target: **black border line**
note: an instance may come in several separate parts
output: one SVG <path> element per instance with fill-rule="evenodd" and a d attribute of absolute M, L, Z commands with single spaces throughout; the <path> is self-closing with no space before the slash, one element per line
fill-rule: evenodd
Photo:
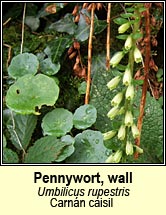
<path fill-rule="evenodd" d="M 11 166 L 30 166 L 28 167 L 35 166 L 47 166 L 51 167 L 62 166 L 71 166 L 69 167 L 75 166 L 73 167 L 80 166 L 132 166 L 166 166 L 166 162 L 165 151 L 166 151 L 165 144 L 165 95 L 166 97 L 165 92 L 165 1 L 136 1 L 133 3 L 137 2 L 142 3 L 155 3 L 155 2 L 159 3 L 163 3 L 164 7 L 163 8 L 163 15 L 164 21 L 163 19 L 164 35 L 164 66 L 163 85 L 163 111 L 163 148 L 164 158 L 163 163 L 159 164 L 146 163 L 124 164 L 112 164 L 100 163 L 102 164 L 94 163 L 81 163 L 75 164 L 71 163 L 65 164 L 57 164 L 59 163 L 53 164 L 37 164 L 39 163 L 29 164 L 24 163 L 22 164 L 3 164 L 2 160 L 3 158 L 3 130 L 2 132 L 3 124 L 3 98 L 3 85 L 2 81 L 3 79 L 2 77 L 3 75 L 1 71 L 1 144 L 0 147 L 1 148 L 0 161 L 0 166 L 6 166 L 4 167 Z M 1 70 L 2 72 L 3 70 L 2 66 L 3 64 L 2 57 L 3 59 L 3 40 L 2 35 L 3 21 L 2 17 L 3 13 L 2 8 L 2 3 L 7 3 L 7 2 L 11 3 L 15 3 L 19 1 L 17 1 L 1 1 Z M 25 2 L 29 3 L 33 2 L 38 3 L 47 3 L 56 2 L 54 1 L 20 1 L 18 2 L 21 3 L 25 3 Z M 103 1 L 106 3 L 108 2 L 113 3 L 122 3 L 122 1 Z M 70 2 L 68 3 L 80 2 L 80 3 L 85 1 L 73 1 L 72 2 L 68 1 L 60 1 L 63 3 Z M 134 1 L 125 1 L 131 3 Z M 86 1 L 87 2 L 92 2 L 90 1 Z M 92 1 L 95 2 L 99 2 L 97 1 Z"/>

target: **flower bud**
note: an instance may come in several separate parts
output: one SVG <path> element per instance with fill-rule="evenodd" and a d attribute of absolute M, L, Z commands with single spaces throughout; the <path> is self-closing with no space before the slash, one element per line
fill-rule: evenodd
<path fill-rule="evenodd" d="M 126 93 L 125 95 L 126 99 L 131 100 L 134 98 L 134 86 L 133 85 L 129 85 L 127 88 Z"/>
<path fill-rule="evenodd" d="M 112 107 L 113 106 L 115 106 L 119 105 L 123 98 L 123 94 L 124 93 L 120 92 L 115 96 L 114 97 L 111 102 Z"/>
<path fill-rule="evenodd" d="M 128 65 L 125 70 L 123 77 L 123 83 L 125 86 L 129 86 L 131 82 L 132 78 L 131 73 L 131 69 L 130 71 L 129 65 Z"/>
<path fill-rule="evenodd" d="M 132 39 L 131 35 L 129 35 L 126 40 L 125 43 L 125 45 L 124 46 L 127 51 L 131 49 L 132 45 Z"/>
<path fill-rule="evenodd" d="M 131 128 L 134 139 L 140 136 L 140 133 L 136 125 L 134 123 Z"/>
<path fill-rule="evenodd" d="M 135 145 L 134 147 L 136 148 L 136 153 L 137 151 L 140 155 L 141 154 L 143 153 L 143 149 Z"/>
<path fill-rule="evenodd" d="M 126 148 L 126 154 L 128 155 L 132 155 L 133 153 L 133 144 L 129 141 L 127 141 Z"/>
<path fill-rule="evenodd" d="M 114 155 L 112 153 L 106 160 L 105 162 L 108 163 L 114 163 Z"/>
<path fill-rule="evenodd" d="M 117 66 L 123 57 L 124 55 L 123 51 L 119 51 L 117 52 L 113 55 L 113 56 L 110 61 L 110 66 L 111 64 L 113 68 Z"/>
<path fill-rule="evenodd" d="M 136 63 L 139 63 L 143 61 L 141 52 L 140 51 L 137 47 L 135 47 L 134 52 L 134 59 Z"/>
<path fill-rule="evenodd" d="M 114 163 L 119 163 L 122 157 L 122 151 L 118 150 L 119 151 L 116 151 L 113 157 Z"/>
<path fill-rule="evenodd" d="M 108 140 L 114 137 L 116 133 L 116 131 L 112 130 L 110 131 L 109 131 L 105 133 L 103 133 L 103 137 L 104 141 L 107 140 Z"/>
<path fill-rule="evenodd" d="M 133 122 L 133 117 L 131 111 L 127 111 L 125 115 L 125 121 L 124 119 L 125 125 L 125 126 L 129 126 L 128 127 L 132 126 Z"/>
<path fill-rule="evenodd" d="M 118 131 L 118 139 L 123 140 L 124 140 L 126 132 L 125 126 L 123 125 L 121 125 Z"/>
<path fill-rule="evenodd" d="M 112 119 L 117 115 L 119 111 L 118 106 L 113 107 L 108 113 L 107 116 L 111 119 Z"/>
<path fill-rule="evenodd" d="M 130 23 L 129 22 L 122 24 L 118 29 L 118 33 L 121 34 L 128 30 L 129 26 L 130 28 Z"/>
<path fill-rule="evenodd" d="M 120 81 L 121 77 L 120 79 L 120 76 L 116 76 L 115 78 L 111 79 L 112 80 L 107 83 L 107 87 L 111 90 L 115 89 Z"/>

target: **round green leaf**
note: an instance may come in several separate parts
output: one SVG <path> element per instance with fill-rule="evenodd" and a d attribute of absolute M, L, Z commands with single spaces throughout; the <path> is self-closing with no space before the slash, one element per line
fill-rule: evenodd
<path fill-rule="evenodd" d="M 89 127 L 93 124 L 95 123 L 97 117 L 97 113 L 96 109 L 93 105 L 85 104 L 87 105 L 83 105 L 76 109 L 75 114 L 74 112 L 73 123 L 75 127 L 75 128 L 80 129 L 85 129 Z"/>
<path fill-rule="evenodd" d="M 46 135 L 53 135 L 57 137 L 63 136 L 64 135 L 72 129 L 73 125 L 73 114 L 67 110 L 63 108 L 57 108 L 52 111 L 46 114 L 43 119 L 42 124 L 42 128 L 45 136 Z"/>
<path fill-rule="evenodd" d="M 32 74 L 32 75 L 36 74 L 39 66 L 39 62 L 36 56 L 32 54 L 26 53 L 22 53 L 24 54 L 20 54 L 14 57 L 13 58 L 9 67 L 8 68 L 8 72 L 10 76 L 16 79 L 23 76 L 27 74 Z"/>
<path fill-rule="evenodd" d="M 39 114 L 36 109 L 40 109 L 42 105 L 45 105 L 50 106 L 54 105 L 59 95 L 59 88 L 53 79 L 49 77 L 42 74 L 39 74 L 35 76 L 31 75 L 26 75 L 18 79 L 9 89 L 7 93 L 6 100 L 7 106 L 12 110 L 18 113 L 25 114 L 29 114 L 33 113 L 34 114 Z"/>
<path fill-rule="evenodd" d="M 106 149 L 103 143 L 103 136 L 101 132 L 97 131 L 90 130 L 86 130 L 79 134 L 75 137 L 75 141 L 74 145 L 75 149 L 74 153 L 68 158 L 67 157 L 66 163 L 104 163 L 108 156 L 110 150 Z"/>
<path fill-rule="evenodd" d="M 25 19 L 25 24 L 29 26 L 30 27 L 32 31 L 36 31 L 39 27 L 40 23 L 40 19 L 38 17 L 32 16 L 26 16 Z"/>
<path fill-rule="evenodd" d="M 41 72 L 47 75 L 53 75 L 57 73 L 60 69 L 60 64 L 59 62 L 55 64 L 51 62 L 53 61 L 49 58 L 48 58 L 44 60 L 40 63 L 40 66 Z"/>

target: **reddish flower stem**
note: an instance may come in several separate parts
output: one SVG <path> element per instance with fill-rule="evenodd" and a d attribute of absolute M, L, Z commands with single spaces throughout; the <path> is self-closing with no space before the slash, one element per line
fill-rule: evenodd
<path fill-rule="evenodd" d="M 137 126 L 139 130 L 140 134 L 140 136 L 136 139 L 135 144 L 138 146 L 140 146 L 141 132 L 143 120 L 145 104 L 146 102 L 146 97 L 148 85 L 148 84 L 149 66 L 151 50 L 150 43 L 150 20 L 149 5 L 145 5 L 147 9 L 144 14 L 145 14 L 145 25 L 146 37 L 144 41 L 146 41 L 145 44 L 145 55 L 144 72 L 144 81 L 142 89 L 142 95 L 140 105 L 140 114 L 139 114 Z M 138 156 L 138 152 L 137 151 L 134 155 L 134 158 L 137 159 L 139 155 Z"/>
<path fill-rule="evenodd" d="M 111 3 L 108 3 L 108 7 L 107 18 L 107 37 L 106 52 L 106 70 L 109 70 L 110 68 L 110 22 L 111 8 Z"/>
<path fill-rule="evenodd" d="M 88 66 L 87 81 L 86 93 L 85 98 L 85 104 L 88 104 L 89 102 L 90 92 L 91 76 L 91 71 L 92 55 L 92 40 L 94 28 L 94 17 L 95 3 L 92 3 L 91 16 L 91 21 L 90 32 L 89 36 L 88 51 Z"/>

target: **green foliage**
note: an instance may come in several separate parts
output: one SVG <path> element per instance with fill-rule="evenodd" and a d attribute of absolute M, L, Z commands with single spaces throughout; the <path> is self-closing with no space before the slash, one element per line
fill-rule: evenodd
<path fill-rule="evenodd" d="M 37 72 L 39 65 L 39 63 L 36 56 L 32 54 L 27 53 L 23 53 L 18 55 L 13 58 L 9 67 L 8 70 L 10 76 L 16 79 L 23 76 L 28 74 L 35 75 Z"/>
<path fill-rule="evenodd" d="M 31 138 L 32 135 L 37 123 L 37 117 L 34 115 L 29 115 L 13 114 L 11 111 L 11 116 L 9 120 L 7 122 L 7 126 L 9 133 L 10 131 L 11 138 L 10 138 L 12 143 L 17 149 L 22 150 L 22 149 L 26 150 L 28 145 L 29 145 Z"/>
<path fill-rule="evenodd" d="M 58 137 L 62 136 L 66 134 L 72 129 L 73 125 L 73 114 L 67 110 L 63 108 L 56 108 L 56 109 L 46 114 L 42 121 L 42 123 L 41 125 L 45 136 L 46 135 L 54 135 L 54 136 Z"/>
<path fill-rule="evenodd" d="M 74 146 L 75 148 L 75 152 L 65 161 L 68 163 L 104 163 L 105 161 L 105 160 L 109 154 L 109 151 L 104 147 L 103 142 L 103 136 L 100 131 L 86 130 L 79 134 L 75 137 L 75 142 Z"/>
<path fill-rule="evenodd" d="M 55 30 L 59 32 L 65 32 L 69 34 L 74 34 L 75 31 L 77 27 L 75 23 L 73 21 L 73 17 L 72 15 L 68 13 L 69 14 L 66 14 L 63 18 L 58 21 L 54 23 L 49 26 L 49 29 L 51 29 Z"/>
<path fill-rule="evenodd" d="M 51 62 L 53 61 L 49 58 L 44 59 L 43 61 L 41 61 L 40 65 L 40 69 L 43 74 L 50 76 L 56 74 L 60 69 L 60 63 L 58 62 L 55 64 Z"/>
<path fill-rule="evenodd" d="M 105 163 L 109 156 L 115 154 L 114 152 L 122 149 L 124 145 L 120 142 L 116 136 L 109 140 L 103 141 L 103 133 L 114 129 L 116 134 L 121 123 L 121 114 L 117 115 L 114 120 L 110 120 L 106 115 L 111 108 L 111 101 L 116 94 L 125 89 L 121 81 L 117 88 L 111 91 L 107 88 L 107 83 L 116 76 L 121 76 L 125 70 L 127 60 L 124 56 L 122 63 L 106 72 L 105 59 L 106 54 L 102 53 L 106 43 L 106 35 L 104 31 L 107 26 L 106 20 L 100 18 L 102 11 L 95 10 L 94 21 L 94 35 L 92 47 L 93 55 L 92 60 L 90 104 L 84 105 L 84 95 L 86 92 L 86 80 L 75 77 L 72 72 L 77 56 L 80 58 L 80 68 L 87 68 L 87 51 L 91 20 L 91 13 L 86 8 L 82 9 L 82 3 L 78 3 L 79 7 L 78 12 L 80 16 L 78 23 L 74 22 L 75 16 L 70 12 L 74 9 L 75 3 L 68 3 L 66 7 L 64 3 L 53 3 L 43 3 L 43 7 L 40 10 L 35 3 L 27 3 L 27 9 L 25 19 L 23 53 L 20 54 L 21 33 L 20 22 L 22 18 L 23 3 L 18 3 L 6 14 L 5 19 L 12 17 L 12 20 L 3 28 L 3 36 L 4 44 L 11 44 L 13 58 L 9 61 L 9 50 L 5 47 L 3 63 L 4 77 L 4 96 L 3 127 L 4 132 L 3 137 L 3 163 L 85 163 Z M 132 156 L 123 157 L 122 163 L 163 163 L 163 126 L 162 119 L 163 115 L 162 104 L 163 106 L 162 97 L 157 102 L 148 92 L 146 104 L 141 137 L 141 148 L 145 151 L 140 156 L 138 160 L 134 160 Z M 129 22 L 133 25 L 138 24 L 138 20 L 134 20 L 135 14 L 133 15 L 135 7 L 126 7 L 126 13 L 123 14 L 119 3 L 112 3 L 111 19 L 116 16 L 111 25 L 111 47 L 113 52 L 117 52 L 121 46 L 128 37 L 129 28 L 126 32 L 116 36 L 117 32 L 116 24 L 120 26 Z M 137 87 L 136 96 L 132 103 L 133 109 L 134 123 L 136 123 L 139 113 L 139 106 L 141 95 L 142 80 L 132 80 L 134 87 Z M 73 59 L 68 58 L 68 48 L 73 46 L 76 39 L 79 43 L 80 49 L 73 48 L 77 55 Z M 139 29 L 131 35 L 132 39 L 137 40 L 143 37 Z M 163 79 L 163 71 L 161 67 L 156 76 L 160 83 Z M 48 10 L 50 6 L 57 12 L 52 14 Z M 144 11 L 144 7 L 140 6 L 138 11 Z M 134 138 L 131 136 L 129 141 L 134 142 Z M 6 62 L 10 63 L 8 69 L 6 67 Z M 107 3 L 104 3 L 104 7 L 107 8 Z M 117 39 L 123 40 L 117 43 Z M 123 54 L 128 53 L 124 49 Z"/>
<path fill-rule="evenodd" d="M 97 112 L 95 107 L 91 105 L 87 104 L 88 105 L 83 105 L 78 108 L 75 112 L 73 118 L 73 123 L 75 127 L 75 128 L 80 129 L 85 129 L 91 126 L 95 123 L 97 115 Z"/>
<path fill-rule="evenodd" d="M 17 153 L 8 148 L 4 148 L 3 151 L 3 163 L 4 163 L 8 164 L 6 163 L 12 164 L 20 162 L 19 161 L 19 159 Z"/>
<path fill-rule="evenodd" d="M 143 148 L 144 152 L 137 161 L 132 158 L 128 159 L 127 162 L 132 163 L 154 163 L 163 162 L 163 111 L 157 101 L 152 97 L 148 93 L 146 102 L 144 119 L 143 120 L 143 124 L 141 138 L 141 147 Z M 97 64 L 100 69 L 96 70 L 93 80 L 91 92 L 91 104 L 95 106 L 97 110 L 97 119 L 95 125 L 96 128 L 103 132 L 110 131 L 108 130 L 117 129 L 120 123 L 118 116 L 114 122 L 110 121 L 106 115 L 110 109 L 110 102 L 116 93 L 116 91 L 121 90 L 122 86 L 115 90 L 111 94 L 106 85 L 109 79 L 113 78 L 113 74 L 111 72 L 107 72 L 104 68 L 102 64 L 103 63 L 98 60 L 99 56 L 95 57 L 96 61 L 93 61 L 95 68 Z M 134 116 L 137 120 L 139 113 L 139 107 L 141 95 L 141 90 L 139 89 L 136 93 L 135 101 L 133 101 L 134 109 Z M 105 141 L 105 145 L 108 149 L 117 150 L 121 145 L 120 141 L 115 138 Z"/>
<path fill-rule="evenodd" d="M 69 138 L 59 139 L 58 139 L 54 136 L 48 136 L 41 138 L 35 142 L 33 146 L 29 148 L 25 158 L 25 163 L 50 163 L 55 161 L 59 162 L 62 161 L 72 154 L 74 150 L 73 143 Z"/>
<path fill-rule="evenodd" d="M 12 110 L 18 113 L 25 114 L 29 114 L 33 113 L 36 114 L 40 114 L 36 110 L 36 108 L 40 109 L 42 105 L 54 105 L 56 101 L 58 98 L 59 92 L 59 88 L 53 79 L 46 76 L 42 74 L 39 74 L 35 76 L 31 75 L 25 75 L 17 80 L 9 89 L 7 93 L 6 100 L 7 106 Z"/>

